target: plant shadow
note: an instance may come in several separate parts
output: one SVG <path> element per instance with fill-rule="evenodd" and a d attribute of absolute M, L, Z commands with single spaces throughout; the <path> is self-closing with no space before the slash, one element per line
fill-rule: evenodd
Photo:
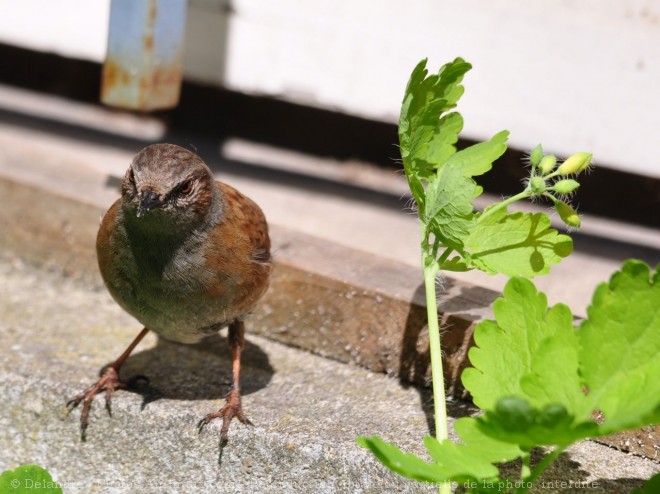
<path fill-rule="evenodd" d="M 447 412 L 450 417 L 457 418 L 472 415 L 479 410 L 471 403 L 460 381 L 460 373 L 470 363 L 466 352 L 473 344 L 471 325 L 482 317 L 479 310 L 493 302 L 498 294 L 482 288 L 459 284 L 451 278 L 446 278 L 443 282 L 443 289 L 438 302 L 438 310 L 442 313 L 440 319 L 443 356 L 443 366 L 447 396 Z M 434 433 L 434 418 L 433 395 L 431 387 L 429 338 L 425 302 L 425 287 L 421 283 L 413 294 L 402 338 L 399 365 L 399 379 L 402 386 L 407 387 L 414 386 L 420 395 L 420 403 L 425 414 L 429 432 Z"/>
<path fill-rule="evenodd" d="M 543 473 L 536 482 L 536 489 L 541 491 L 575 493 L 619 493 L 623 494 L 630 493 L 644 484 L 645 479 L 637 478 L 623 478 L 611 479 L 601 478 L 593 479 L 589 471 L 585 469 L 581 463 L 572 458 L 570 452 L 563 452 Z M 545 453 L 541 449 L 534 449 L 532 453 L 532 467 L 536 466 Z"/>

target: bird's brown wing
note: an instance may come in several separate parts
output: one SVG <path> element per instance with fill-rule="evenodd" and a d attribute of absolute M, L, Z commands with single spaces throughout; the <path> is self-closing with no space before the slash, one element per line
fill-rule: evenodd
<path fill-rule="evenodd" d="M 216 182 L 223 198 L 224 208 L 222 221 L 212 231 L 206 258 L 207 269 L 223 278 L 223 282 L 217 284 L 218 291 L 217 296 L 224 297 L 231 297 L 237 313 L 244 314 L 250 312 L 267 288 L 271 267 L 270 242 L 267 222 L 259 206 L 246 196 L 227 184 Z"/>

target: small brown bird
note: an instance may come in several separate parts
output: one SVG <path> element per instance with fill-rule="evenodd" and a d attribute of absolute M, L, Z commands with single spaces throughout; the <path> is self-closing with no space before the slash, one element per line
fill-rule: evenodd
<path fill-rule="evenodd" d="M 215 418 L 222 418 L 221 439 L 226 442 L 231 421 L 235 417 L 245 424 L 252 425 L 242 411 L 239 381 L 241 352 L 244 345 L 244 320 L 267 289 L 271 267 L 270 242 L 267 223 L 261 209 L 250 199 L 228 185 L 215 181 L 211 172 L 199 156 L 173 144 L 154 144 L 140 151 L 131 163 L 122 182 L 122 197 L 114 203 L 103 218 L 97 237 L 97 257 L 102 277 L 111 295 L 120 306 L 145 326 L 123 354 L 103 371 L 98 381 L 67 403 L 71 410 L 81 403 L 81 438 L 85 438 L 91 404 L 95 396 L 104 391 L 108 410 L 114 390 L 129 387 L 134 380 L 122 381 L 119 376 L 121 366 L 150 329 L 166 339 L 183 343 L 195 343 L 227 326 L 232 355 L 233 384 L 221 409 L 207 415 L 199 424 L 200 429 Z"/>

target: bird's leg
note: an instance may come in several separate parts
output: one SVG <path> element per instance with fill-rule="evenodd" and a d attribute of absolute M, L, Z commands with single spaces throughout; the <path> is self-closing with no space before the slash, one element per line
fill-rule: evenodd
<path fill-rule="evenodd" d="M 81 439 L 85 440 L 89 414 L 94 397 L 105 390 L 105 398 L 106 408 L 109 414 L 111 413 L 111 396 L 116 389 L 125 389 L 131 387 L 137 380 L 147 380 L 146 377 L 141 375 L 135 376 L 126 381 L 120 380 L 119 373 L 121 367 L 134 349 L 149 331 L 149 329 L 145 327 L 122 354 L 111 364 L 103 369 L 99 380 L 95 383 L 66 403 L 67 408 L 71 411 L 81 403 L 83 404 L 80 418 L 81 430 Z"/>
<path fill-rule="evenodd" d="M 244 344 L 244 321 L 236 320 L 229 325 L 228 338 L 232 354 L 232 386 L 226 397 L 226 404 L 219 410 L 207 415 L 198 423 L 199 431 L 207 424 L 211 421 L 217 418 L 222 418 L 223 422 L 221 430 L 221 440 L 223 444 L 227 442 L 228 438 L 228 432 L 231 421 L 235 417 L 244 424 L 249 425 L 253 425 L 251 421 L 246 417 L 242 410 L 240 390 L 240 359 Z"/>

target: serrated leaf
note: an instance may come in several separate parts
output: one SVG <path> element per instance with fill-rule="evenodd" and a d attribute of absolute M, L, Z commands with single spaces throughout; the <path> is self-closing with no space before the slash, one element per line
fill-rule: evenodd
<path fill-rule="evenodd" d="M 527 455 L 529 454 L 517 446 L 508 442 L 503 442 L 483 434 L 479 429 L 477 418 L 469 417 L 465 417 L 455 420 L 454 427 L 456 432 L 463 442 L 471 448 L 477 450 L 479 455 L 486 460 L 492 463 L 505 463 Z"/>
<path fill-rule="evenodd" d="M 494 410 L 488 411 L 482 416 L 477 418 L 477 426 L 481 432 L 494 438 L 529 449 L 541 445 L 551 445 L 566 446 L 577 440 L 592 436 L 597 434 L 598 426 L 595 422 L 582 422 L 576 423 L 575 418 L 568 412 L 564 406 L 558 404 L 550 405 L 539 409 L 532 406 L 523 398 L 515 397 L 506 397 L 499 400 Z"/>
<path fill-rule="evenodd" d="M 407 175 L 406 177 L 408 182 L 409 188 L 411 191 L 412 195 L 417 207 L 417 211 L 420 218 L 424 216 L 425 214 L 426 193 L 424 187 L 418 177 L 414 175 Z"/>
<path fill-rule="evenodd" d="M 429 142 L 426 152 L 419 157 L 425 162 L 429 164 L 429 169 L 436 169 L 442 167 L 456 152 L 456 147 L 455 145 L 458 140 L 458 135 L 461 131 L 463 127 L 463 118 L 459 113 L 453 112 L 443 116 L 438 123 L 437 130 Z"/>
<path fill-rule="evenodd" d="M 484 456 L 480 454 L 483 450 L 473 446 L 456 444 L 448 440 L 440 442 L 435 438 L 431 436 L 424 437 L 424 443 L 427 449 L 434 460 L 438 470 L 443 472 L 446 480 L 463 481 L 467 479 L 476 479 L 496 477 L 499 472 L 496 466 Z"/>
<path fill-rule="evenodd" d="M 560 314 L 563 320 L 557 327 L 557 332 L 543 341 L 533 356 L 530 367 L 529 372 L 521 378 L 521 389 L 533 405 L 539 408 L 558 403 L 563 405 L 575 420 L 589 421 L 592 410 L 582 389 L 578 370 L 579 366 L 578 341 L 576 332 L 572 325 L 572 315 L 567 306 L 560 304 L 553 308 L 556 314 Z"/>
<path fill-rule="evenodd" d="M 452 109 L 464 91 L 460 83 L 464 74 L 472 67 L 463 60 L 459 58 L 443 66 L 438 73 L 427 76 L 426 60 L 422 60 L 414 69 L 406 88 L 399 121 L 399 143 L 404 165 L 404 170 L 407 176 L 415 176 L 419 179 L 431 177 L 437 167 L 442 165 L 446 159 L 455 152 L 455 143 L 462 126 L 462 120 L 459 114 L 448 115 L 441 118 L 443 114 Z"/>
<path fill-rule="evenodd" d="M 368 437 L 357 437 L 357 444 L 370 450 L 379 461 L 388 468 L 393 471 L 409 478 L 420 481 L 435 482 L 441 482 L 446 480 L 442 473 L 435 464 L 428 463 L 414 455 L 405 453 L 395 446 L 382 440 L 376 436 Z"/>
<path fill-rule="evenodd" d="M 518 212 L 508 215 L 504 209 L 481 221 L 477 221 L 470 234 L 464 241 L 465 249 L 470 252 L 473 266 L 489 274 L 500 273 L 510 277 L 517 276 L 533 277 L 546 274 L 550 271 L 551 265 L 558 263 L 572 251 L 572 240 L 569 236 L 560 234 L 552 228 L 549 217 L 543 213 L 526 213 Z"/>
<path fill-rule="evenodd" d="M 497 439 L 527 447 L 538 445 L 566 445 L 583 438 L 600 436 L 622 430 L 660 422 L 660 275 L 651 276 L 649 267 L 640 261 L 628 261 L 609 283 L 598 286 L 586 321 L 576 331 L 572 326 L 570 310 L 560 304 L 547 310 L 545 296 L 537 291 L 530 281 L 515 277 L 506 285 L 503 297 L 494 303 L 495 321 L 484 321 L 475 328 L 476 347 L 470 350 L 469 356 L 474 368 L 465 370 L 462 377 L 464 385 L 473 395 L 475 402 L 487 412 L 478 422 L 480 431 Z M 604 413 L 605 421 L 601 426 L 591 420 L 592 412 L 597 409 Z M 588 388 L 588 395 L 583 392 L 584 383 Z"/>
<path fill-rule="evenodd" d="M 478 143 L 468 147 L 454 154 L 448 159 L 447 164 L 453 164 L 459 167 L 466 177 L 471 177 L 481 175 L 490 170 L 494 161 L 504 154 L 507 148 L 505 144 L 509 135 L 509 131 L 501 131 L 488 141 Z"/>
<path fill-rule="evenodd" d="M 521 396 L 530 399 L 534 405 L 542 407 L 557 402 L 559 396 L 574 396 L 571 386 L 579 383 L 576 375 L 572 380 L 560 373 L 556 376 L 550 375 L 553 369 L 563 366 L 577 373 L 577 340 L 569 338 L 574 330 L 570 310 L 561 304 L 548 309 L 546 295 L 537 290 L 532 282 L 523 278 L 512 278 L 505 286 L 502 297 L 493 302 L 493 310 L 496 321 L 487 320 L 478 324 L 474 333 L 475 346 L 469 350 L 469 359 L 474 367 L 465 369 L 462 375 L 462 383 L 472 395 L 475 403 L 484 410 L 493 410 L 498 399 L 505 396 Z M 555 351 L 555 341 L 562 341 L 569 346 L 557 356 Z M 550 363 L 550 372 L 543 366 L 548 364 L 548 355 L 559 359 Z M 549 379 L 548 389 L 544 389 L 544 379 Z M 549 350 L 543 349 L 548 344 Z"/>
<path fill-rule="evenodd" d="M 41 494 L 62 494 L 62 489 L 60 485 L 52 479 L 50 473 L 41 467 L 36 465 L 22 465 L 13 470 L 6 470 L 0 476 L 0 493 L 6 493 L 25 494 L 37 492 Z"/>
<path fill-rule="evenodd" d="M 433 482 L 441 482 L 448 481 L 463 482 L 470 479 L 483 479 L 496 478 L 499 472 L 494 463 L 511 461 L 527 454 L 515 445 L 497 440 L 484 434 L 479 430 L 476 419 L 468 417 L 457 420 L 455 424 L 456 430 L 464 443 L 456 444 L 449 440 L 440 442 L 432 436 L 424 437 L 424 443 L 434 462 L 428 463 L 418 457 L 403 452 L 393 445 L 382 441 L 379 437 L 358 438 L 358 444 L 371 450 L 384 465 L 396 472 L 412 479 Z"/>
<path fill-rule="evenodd" d="M 440 267 L 441 270 L 457 272 L 465 272 L 471 270 L 466 261 L 462 258 L 458 256 L 455 256 L 450 259 L 444 261 Z"/>
<path fill-rule="evenodd" d="M 660 284 L 658 271 L 652 278 L 649 266 L 642 262 L 632 260 L 626 262 L 620 271 L 612 276 L 610 282 L 601 284 L 596 291 L 588 311 L 588 318 L 582 323 L 578 332 L 581 358 L 580 372 L 589 390 L 588 397 L 593 407 L 601 410 L 605 416 L 604 430 L 633 427 L 660 421 Z"/>
<path fill-rule="evenodd" d="M 471 178 L 463 176 L 459 167 L 447 165 L 440 170 L 436 179 L 429 183 L 426 192 L 425 212 L 421 219 L 431 233 L 442 239 L 443 243 L 459 251 L 463 250 L 463 239 L 468 236 L 473 225 L 473 199 L 482 191 Z"/>

